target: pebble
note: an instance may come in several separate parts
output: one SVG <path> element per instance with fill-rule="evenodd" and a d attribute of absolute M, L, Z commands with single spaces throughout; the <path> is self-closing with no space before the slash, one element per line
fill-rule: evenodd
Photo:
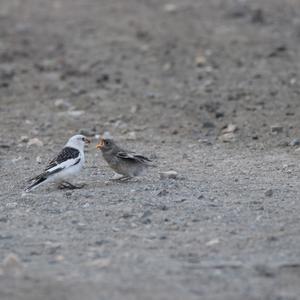
<path fill-rule="evenodd" d="M 206 59 L 204 55 L 200 52 L 199 52 L 195 59 L 196 66 L 199 67 L 203 66 L 206 62 Z"/>
<path fill-rule="evenodd" d="M 65 260 L 64 256 L 62 255 L 56 255 L 54 258 L 54 262 L 61 262 Z"/>
<path fill-rule="evenodd" d="M 276 273 L 276 270 L 273 268 L 269 266 L 265 265 L 256 265 L 254 268 L 257 273 L 261 276 L 266 277 L 275 277 Z"/>
<path fill-rule="evenodd" d="M 172 3 L 168 3 L 164 5 L 163 10 L 166 12 L 170 13 L 174 12 L 178 9 L 176 5 Z"/>
<path fill-rule="evenodd" d="M 56 99 L 54 102 L 54 106 L 60 109 L 70 109 L 71 105 L 71 104 L 68 100 L 64 99 Z"/>
<path fill-rule="evenodd" d="M 220 241 L 218 238 L 214 238 L 216 239 L 213 239 L 209 241 L 204 245 L 208 246 L 212 246 L 217 244 L 221 242 Z"/>
<path fill-rule="evenodd" d="M 97 259 L 90 262 L 87 262 L 86 265 L 90 267 L 103 268 L 107 267 L 111 264 L 111 260 L 108 258 L 99 258 L 101 259 Z"/>
<path fill-rule="evenodd" d="M 134 131 L 132 131 L 128 133 L 126 137 L 127 140 L 136 140 L 137 138 L 136 132 Z"/>
<path fill-rule="evenodd" d="M 45 244 L 45 249 L 47 253 L 47 254 L 54 255 L 59 250 L 62 248 L 61 244 L 57 243 L 54 243 L 50 241 L 46 241 Z"/>
<path fill-rule="evenodd" d="M 270 189 L 266 191 L 265 192 L 265 196 L 270 197 L 273 195 L 273 191 L 274 190 Z"/>
<path fill-rule="evenodd" d="M 121 217 L 125 219 L 130 218 L 134 216 L 133 213 L 132 209 L 128 207 L 127 207 L 125 208 L 124 208 L 123 212 L 121 216 Z"/>
<path fill-rule="evenodd" d="M 228 133 L 223 134 L 219 137 L 220 141 L 225 142 L 223 143 L 230 142 L 234 142 L 235 140 L 235 134 L 232 132 Z"/>
<path fill-rule="evenodd" d="M 0 78 L 3 80 L 11 80 L 15 75 L 15 67 L 13 65 L 9 64 L 1 64 L 0 67 Z"/>
<path fill-rule="evenodd" d="M 17 205 L 17 202 L 10 202 L 6 204 L 6 208 L 12 209 L 17 207 L 18 203 Z"/>
<path fill-rule="evenodd" d="M 40 163 L 38 164 L 42 163 L 42 160 L 40 156 L 37 156 L 36 159 L 37 163 Z"/>
<path fill-rule="evenodd" d="M 224 134 L 231 133 L 235 133 L 233 132 L 237 131 L 238 128 L 237 125 L 233 124 L 228 124 L 227 126 L 222 129 L 222 133 Z"/>
<path fill-rule="evenodd" d="M 164 190 L 159 191 L 157 195 L 158 196 L 160 197 L 165 196 L 169 193 L 166 189 L 162 189 Z"/>
<path fill-rule="evenodd" d="M 265 21 L 265 16 L 263 10 L 259 8 L 255 9 L 252 12 L 251 18 L 251 22 L 254 23 L 263 24 Z"/>
<path fill-rule="evenodd" d="M 177 179 L 178 177 L 178 173 L 176 171 L 170 170 L 171 171 L 160 172 L 160 179 Z"/>
<path fill-rule="evenodd" d="M 40 139 L 36 138 L 31 138 L 33 139 L 29 139 L 29 141 L 27 143 L 27 147 L 29 147 L 33 145 L 35 146 L 42 147 L 43 145 L 43 143 Z"/>
<path fill-rule="evenodd" d="M 299 146 L 300 144 L 300 139 L 296 138 L 295 138 L 290 142 L 290 146 Z"/>
<path fill-rule="evenodd" d="M 140 108 L 140 106 L 138 105 L 133 105 L 132 107 L 131 105 L 130 112 L 132 114 L 134 114 L 138 112 Z"/>
<path fill-rule="evenodd" d="M 22 135 L 20 138 L 20 142 L 25 143 L 27 143 L 29 141 L 29 137 L 26 135 Z"/>
<path fill-rule="evenodd" d="M 213 122 L 209 121 L 205 121 L 205 123 L 204 121 L 202 125 L 203 127 L 204 128 L 215 128 L 215 124 Z"/>
<path fill-rule="evenodd" d="M 69 116 L 77 118 L 75 117 L 79 117 L 85 113 L 85 111 L 81 110 L 72 110 L 67 112 Z"/>
<path fill-rule="evenodd" d="M 153 213 L 149 210 L 147 210 L 142 214 L 141 219 L 144 219 L 150 217 L 152 214 Z"/>
<path fill-rule="evenodd" d="M 21 273 L 23 269 L 23 266 L 19 258 L 16 254 L 12 253 L 10 253 L 4 258 L 3 263 L 3 269 L 5 273 L 14 274 L 12 275 L 17 275 Z"/>
<path fill-rule="evenodd" d="M 273 133 L 277 133 L 275 134 L 283 132 L 283 126 L 282 126 L 278 124 L 275 124 L 271 126 L 271 132 Z"/>

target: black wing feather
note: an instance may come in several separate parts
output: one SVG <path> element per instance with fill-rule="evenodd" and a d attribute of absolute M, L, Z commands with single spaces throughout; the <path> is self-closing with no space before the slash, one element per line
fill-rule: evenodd
<path fill-rule="evenodd" d="M 132 160 L 130 161 L 135 161 L 143 163 L 147 163 L 152 161 L 148 158 L 142 155 L 140 155 L 132 153 L 122 152 L 118 152 L 117 155 L 118 158 Z"/>
<path fill-rule="evenodd" d="M 71 147 L 66 147 L 62 149 L 62 150 L 55 158 L 50 161 L 45 169 L 45 171 L 46 171 L 52 168 L 69 159 L 74 159 L 78 157 L 80 153 L 79 150 L 76 149 Z"/>

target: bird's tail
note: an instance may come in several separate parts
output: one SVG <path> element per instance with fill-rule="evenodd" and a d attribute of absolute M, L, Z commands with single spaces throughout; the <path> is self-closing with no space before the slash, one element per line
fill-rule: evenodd
<path fill-rule="evenodd" d="M 28 183 L 29 185 L 25 188 L 25 192 L 29 192 L 33 190 L 43 183 L 48 177 L 45 173 L 43 173 L 35 177 L 30 179 L 29 181 L 28 179 Z"/>

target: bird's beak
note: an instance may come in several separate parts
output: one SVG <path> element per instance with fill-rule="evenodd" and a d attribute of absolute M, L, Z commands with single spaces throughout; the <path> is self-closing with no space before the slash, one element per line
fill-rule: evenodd
<path fill-rule="evenodd" d="M 92 142 L 87 138 L 86 137 L 84 141 L 85 143 L 86 144 L 90 144 Z"/>
<path fill-rule="evenodd" d="M 97 150 L 98 149 L 101 149 L 104 145 L 104 139 L 100 139 L 99 143 L 96 145 Z"/>

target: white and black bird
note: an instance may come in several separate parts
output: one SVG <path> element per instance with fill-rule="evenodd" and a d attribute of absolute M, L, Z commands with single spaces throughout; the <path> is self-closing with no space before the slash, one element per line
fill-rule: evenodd
<path fill-rule="evenodd" d="M 84 152 L 84 145 L 90 143 L 89 139 L 82 135 L 75 135 L 70 138 L 64 147 L 61 151 L 55 158 L 50 161 L 42 173 L 28 180 L 29 185 L 25 188 L 25 192 L 29 192 L 33 190 L 39 186 L 45 183 L 55 182 L 60 184 L 60 188 L 69 188 L 71 189 L 80 188 L 79 186 L 75 186 L 65 180 L 78 174 L 84 165 L 85 161 Z"/>

